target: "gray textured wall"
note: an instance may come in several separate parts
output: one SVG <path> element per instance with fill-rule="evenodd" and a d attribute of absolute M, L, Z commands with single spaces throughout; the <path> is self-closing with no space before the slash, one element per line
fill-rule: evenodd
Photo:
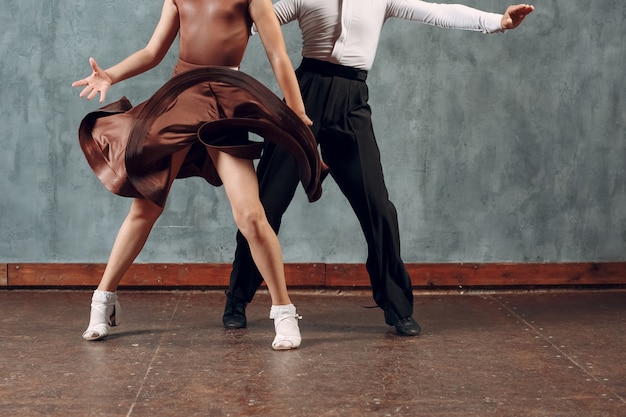
<path fill-rule="evenodd" d="M 537 2 L 535 11 L 521 28 L 503 35 L 488 35 L 435 28 L 395 19 L 387 24 L 370 80 L 371 102 L 390 194 L 398 209 L 404 258 L 406 262 L 609 261 L 626 259 L 626 121 L 624 72 L 626 3 L 621 0 L 555 0 Z M 107 67 L 146 44 L 160 13 L 159 0 L 2 0 L 0 7 L 0 124 L 2 131 L 0 154 L 0 262 L 104 262 L 130 201 L 108 193 L 91 172 L 77 144 L 76 129 L 83 115 L 100 105 L 81 100 L 69 84 L 89 73 L 87 58 L 93 55 Z M 175 182 L 165 215 L 159 220 L 138 262 L 231 262 L 235 229 L 223 190 L 210 187 L 201 180 L 192 179 Z M 365 249 L 358 223 L 331 179 L 320 202 L 309 204 L 300 188 L 279 235 L 287 262 L 364 262 Z M 112 87 L 110 101 L 126 94 L 135 104 L 145 99 L 168 78 L 177 53 L 175 49 L 157 69 Z M 278 92 L 258 39 L 252 41 L 242 67 Z M 295 23 L 284 28 L 294 65 L 299 62 L 299 33 Z M 508 3 L 494 0 L 468 0 L 464 4 L 502 13 Z"/>

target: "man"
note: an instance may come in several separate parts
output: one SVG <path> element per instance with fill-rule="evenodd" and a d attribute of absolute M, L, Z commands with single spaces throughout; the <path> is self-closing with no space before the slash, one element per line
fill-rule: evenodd
<path fill-rule="evenodd" d="M 484 12 L 461 5 L 437 4 L 414 0 L 283 0 L 273 5 L 281 25 L 298 19 L 303 38 L 302 62 L 296 72 L 308 115 L 313 121 L 312 130 L 320 146 L 323 159 L 330 168 L 330 173 L 350 203 L 360 222 L 368 247 L 367 268 L 375 301 L 383 310 L 386 324 L 394 326 L 398 335 L 417 336 L 421 330 L 413 316 L 413 297 L 410 279 L 400 255 L 400 242 L 396 210 L 389 200 L 371 120 L 371 110 L 368 104 L 367 73 L 373 63 L 383 25 L 391 16 L 442 27 L 494 33 L 517 27 L 535 7 L 524 4 L 510 6 L 503 15 Z M 268 144 L 257 168 L 262 202 L 271 225 L 278 232 L 282 217 L 294 195 L 297 183 L 297 169 L 292 157 L 281 148 Z M 236 251 L 223 319 L 226 328 L 241 328 L 246 326 L 245 307 L 252 299 L 262 280 L 255 268 L 245 239 L 238 233 Z"/>

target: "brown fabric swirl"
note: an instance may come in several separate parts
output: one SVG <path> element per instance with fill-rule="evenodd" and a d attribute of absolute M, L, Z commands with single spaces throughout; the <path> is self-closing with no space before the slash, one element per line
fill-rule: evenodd
<path fill-rule="evenodd" d="M 264 142 L 249 140 L 249 132 L 255 133 L 265 141 L 271 141 L 290 150 L 298 164 L 300 180 L 311 203 L 321 197 L 320 160 L 315 140 L 310 130 L 292 110 L 270 90 L 258 81 L 243 72 L 220 67 L 196 67 L 180 62 L 176 69 L 184 71 L 169 80 L 149 99 L 134 107 L 125 97 L 85 116 L 79 128 L 79 142 L 89 164 L 99 179 L 111 192 L 123 196 L 148 199 L 163 208 L 167 198 L 171 175 L 171 158 L 174 153 L 185 152 L 185 159 L 176 179 L 197 176 L 218 187 L 222 183 L 205 147 L 215 148 L 241 158 L 255 159 L 260 156 Z"/>

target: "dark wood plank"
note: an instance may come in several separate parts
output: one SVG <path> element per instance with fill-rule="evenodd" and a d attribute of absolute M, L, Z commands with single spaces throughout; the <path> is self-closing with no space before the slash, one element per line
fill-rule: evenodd
<path fill-rule="evenodd" d="M 541 263 L 445 264 L 407 264 L 407 269 L 416 288 L 456 287 L 571 286 L 626 285 L 626 262 L 610 262 L 606 263 Z M 212 264 L 154 264 L 133 264 L 122 281 L 121 286 L 158 287 L 224 287 L 228 285 L 231 265 L 226 263 Z M 104 264 L 25 263 L 21 264 L 0 264 L 0 286 L 19 287 L 31 287 L 96 286 L 104 269 Z M 284 265 L 288 287 L 370 287 L 369 278 L 364 264 L 293 263 Z"/>
<path fill-rule="evenodd" d="M 8 284 L 8 277 L 7 273 L 8 265 L 6 264 L 0 264 L 0 287 L 9 285 Z"/>
<path fill-rule="evenodd" d="M 617 285 L 626 284 L 626 263 L 621 262 L 613 263 L 499 263 L 489 264 L 410 264 L 406 266 L 411 276 L 413 285 L 420 287 L 500 286 L 563 286 L 586 285 Z"/>

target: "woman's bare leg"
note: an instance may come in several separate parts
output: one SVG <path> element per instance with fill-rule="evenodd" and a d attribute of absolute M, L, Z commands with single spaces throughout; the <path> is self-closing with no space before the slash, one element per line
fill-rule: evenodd
<path fill-rule="evenodd" d="M 215 150 L 208 150 L 224 184 L 225 190 L 230 202 L 236 224 L 243 235 L 248 241 L 253 259 L 268 287 L 272 301 L 270 316 L 274 321 L 276 335 L 272 343 L 273 350 L 286 350 L 297 348 L 301 342 L 301 337 L 298 325 L 299 316 L 288 295 L 285 280 L 281 248 L 277 237 L 267 220 L 264 209 L 260 201 L 258 189 L 258 181 L 252 161 L 238 158 Z"/>
<path fill-rule="evenodd" d="M 267 220 L 264 209 L 260 201 L 258 187 L 258 181 L 252 160 L 237 158 L 222 152 L 210 150 L 211 157 L 224 184 L 225 191 L 230 202 L 235 222 L 240 231 L 248 241 L 253 259 L 268 287 L 273 305 L 285 305 L 291 303 L 286 287 L 281 248 L 277 237 Z"/>
<path fill-rule="evenodd" d="M 109 334 L 110 326 L 119 325 L 121 309 L 116 292 L 120 281 L 143 247 L 155 222 L 163 210 L 149 201 L 142 199 L 134 199 L 129 212 L 118 232 L 104 272 L 100 282 L 92 297 L 90 320 L 88 327 L 83 334 L 83 338 L 87 340 L 99 340 Z"/>
<path fill-rule="evenodd" d="M 142 199 L 134 199 L 129 212 L 119 230 L 111 251 L 105 270 L 97 289 L 101 291 L 108 291 L 115 292 L 122 278 L 134 261 L 144 246 L 154 224 L 162 212 L 162 209 L 148 200 Z"/>
<path fill-rule="evenodd" d="M 99 284 L 92 297 L 90 320 L 88 328 L 83 334 L 83 338 L 87 340 L 98 340 L 106 336 L 110 332 L 110 327 L 119 324 L 120 307 L 116 292 L 121 280 L 144 246 L 155 222 L 161 214 L 164 209 L 145 199 L 134 199 L 128 213 L 119 230 L 114 243 L 104 272 Z M 186 155 L 186 150 L 172 156 L 172 172 L 177 173 Z M 172 185 L 172 178 L 168 187 Z"/>

